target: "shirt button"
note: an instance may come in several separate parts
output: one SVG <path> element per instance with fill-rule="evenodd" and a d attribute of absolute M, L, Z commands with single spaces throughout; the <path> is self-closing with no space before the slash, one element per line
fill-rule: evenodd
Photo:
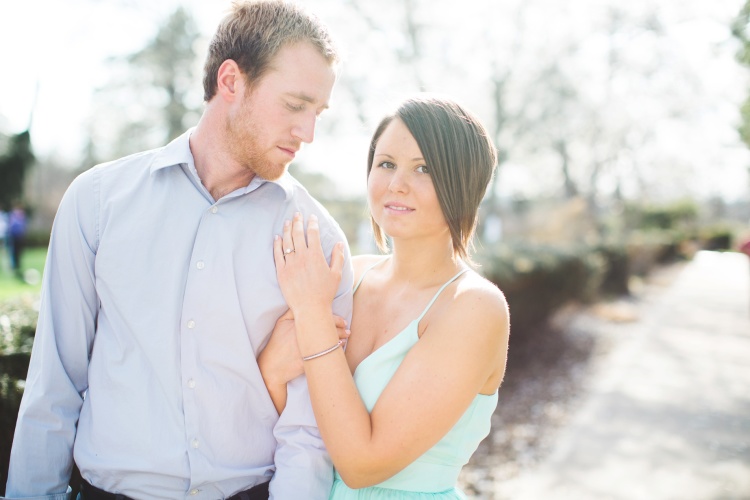
<path fill-rule="evenodd" d="M 199 490 L 195 489 L 193 489 L 188 493 L 192 496 L 194 496 L 198 494 Z"/>
<path fill-rule="evenodd" d="M 218 207 L 214 206 L 212 206 L 210 210 L 210 211 L 212 214 L 216 214 L 218 211 Z"/>
<path fill-rule="evenodd" d="M 191 443 L 191 446 L 194 448 L 198 448 L 200 443 L 198 439 L 193 439 Z"/>
<path fill-rule="evenodd" d="M 197 269 L 204 269 L 205 265 L 204 261 L 198 261 L 196 264 Z"/>
<path fill-rule="evenodd" d="M 189 379 L 187 383 L 188 387 L 192 389 L 195 388 L 196 384 L 194 380 L 195 379 Z"/>
<path fill-rule="evenodd" d="M 190 320 L 187 322 L 187 326 L 189 329 L 193 329 L 194 328 L 196 323 L 195 322 L 194 320 Z"/>

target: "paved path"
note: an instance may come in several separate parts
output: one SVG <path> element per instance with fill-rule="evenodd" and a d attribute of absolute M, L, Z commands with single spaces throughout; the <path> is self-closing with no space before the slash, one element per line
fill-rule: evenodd
<path fill-rule="evenodd" d="M 616 500 L 709 499 L 750 499 L 750 267 L 744 254 L 699 252 L 667 289 L 642 308 L 639 321 L 619 327 L 622 337 L 596 367 L 585 397 L 566 425 L 560 430 L 551 454 L 538 467 L 504 484 L 497 484 L 495 498 L 519 500 L 608 499 Z"/>

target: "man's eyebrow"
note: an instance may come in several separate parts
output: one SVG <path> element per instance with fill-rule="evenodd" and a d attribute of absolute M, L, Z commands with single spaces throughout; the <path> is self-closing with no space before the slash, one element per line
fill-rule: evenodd
<path fill-rule="evenodd" d="M 307 102 L 311 104 L 315 104 L 316 100 L 312 97 L 304 93 L 298 92 L 287 92 L 286 95 Z M 322 107 L 323 108 L 328 110 L 329 106 L 326 102 Z"/>

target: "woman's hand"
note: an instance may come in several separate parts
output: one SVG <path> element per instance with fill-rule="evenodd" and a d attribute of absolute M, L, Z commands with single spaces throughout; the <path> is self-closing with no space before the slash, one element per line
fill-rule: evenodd
<path fill-rule="evenodd" d="M 285 221 L 282 237 L 276 237 L 274 243 L 274 256 L 278 281 L 287 303 L 292 311 L 308 308 L 325 308 L 330 309 L 340 283 L 344 261 L 344 250 L 343 243 L 337 243 L 332 250 L 331 263 L 329 267 L 324 256 L 320 240 L 318 220 L 314 214 L 309 216 L 306 236 L 301 213 L 296 213 L 292 221 Z"/>
<path fill-rule="evenodd" d="M 286 386 L 288 382 L 304 373 L 302 357 L 297 344 L 293 313 L 288 309 L 277 321 L 270 338 L 257 360 L 262 377 L 276 409 L 279 414 L 285 409 L 287 395 Z M 346 340 L 350 333 L 346 326 L 346 320 L 334 314 L 333 318 L 340 339 Z"/>
<path fill-rule="evenodd" d="M 284 386 L 290 381 L 303 373 L 303 364 L 296 340 L 294 326 L 294 320 L 291 310 L 287 310 L 277 321 L 268 342 L 258 357 L 258 364 L 265 383 L 268 389 Z"/>

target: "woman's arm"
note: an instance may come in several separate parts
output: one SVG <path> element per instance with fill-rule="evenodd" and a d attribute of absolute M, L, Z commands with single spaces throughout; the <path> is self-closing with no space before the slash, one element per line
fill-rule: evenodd
<path fill-rule="evenodd" d="M 286 406 L 287 396 L 287 383 L 304 373 L 302 358 L 297 343 L 294 318 L 291 310 L 287 310 L 277 321 L 269 341 L 260 354 L 257 361 L 263 379 L 276 410 L 280 415 Z M 334 314 L 333 318 L 338 337 L 344 340 L 348 338 L 350 332 L 346 327 L 346 320 Z"/>
<path fill-rule="evenodd" d="M 501 292 L 476 276 L 473 285 L 456 293 L 449 310 L 440 314 L 440 321 L 430 325 L 418 343 L 412 348 L 380 397 L 371 414 L 367 412 L 349 370 L 343 351 L 339 349 L 304 363 L 313 406 L 322 437 L 340 475 L 350 487 L 359 488 L 379 483 L 403 469 L 440 440 L 460 418 L 476 396 L 494 376 L 498 384 L 505 367 L 509 329 L 507 307 Z M 334 288 L 340 260 L 334 257 L 330 269 L 316 244 L 317 228 L 314 220 L 309 220 L 307 236 L 309 248 L 305 244 L 301 218 L 296 218 L 291 231 L 296 251 L 284 260 L 281 240 L 276 240 L 274 250 L 279 278 L 283 293 L 295 315 L 298 342 L 302 355 L 307 356 L 330 348 L 337 340 L 330 318 L 330 290 Z"/>
<path fill-rule="evenodd" d="M 296 341 L 296 334 L 294 330 L 294 319 L 291 310 L 287 310 L 277 321 L 268 343 L 263 349 L 258 357 L 257 362 L 266 387 L 276 409 L 277 413 L 281 414 L 286 405 L 287 395 L 287 383 L 304 372 L 301 356 Z"/>

